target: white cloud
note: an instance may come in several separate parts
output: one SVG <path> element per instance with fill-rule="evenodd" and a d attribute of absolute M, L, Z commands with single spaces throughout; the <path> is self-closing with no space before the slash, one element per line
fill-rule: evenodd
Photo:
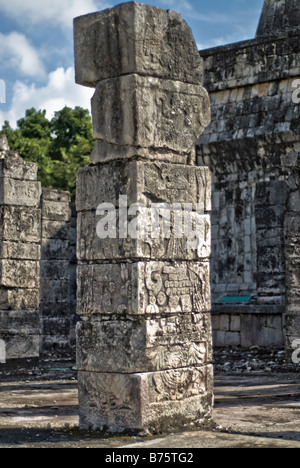
<path fill-rule="evenodd" d="M 72 28 L 72 21 L 74 17 L 93 12 L 110 6 L 106 0 L 53 0 L 49 1 L 33 0 L 0 0 L 0 11 L 19 21 L 31 24 L 47 23 L 48 24 L 59 25 L 63 27 Z"/>
<path fill-rule="evenodd" d="M 230 44 L 247 40 L 251 39 L 251 36 L 249 35 L 236 32 L 236 33 L 229 35 L 217 38 L 214 38 L 209 41 L 203 42 L 197 42 L 197 47 L 199 51 L 216 47 Z"/>
<path fill-rule="evenodd" d="M 46 86 L 38 87 L 34 84 L 28 85 L 19 81 L 15 84 L 11 108 L 6 112 L 0 112 L 0 129 L 6 119 L 14 128 L 16 125 L 16 121 L 24 116 L 26 110 L 33 107 L 47 111 L 47 117 L 51 118 L 55 111 L 61 110 L 65 106 L 73 107 L 80 106 L 90 110 L 90 100 L 94 91 L 92 89 L 83 87 L 75 84 L 74 79 L 74 68 L 71 67 L 66 70 L 59 68 L 50 73 Z"/>
<path fill-rule="evenodd" d="M 2 68 L 9 67 L 17 69 L 23 74 L 30 76 L 40 77 L 45 75 L 45 70 L 42 61 L 40 60 L 38 51 L 34 48 L 24 34 L 16 32 L 12 32 L 6 35 L 0 33 L 0 41 L 1 45 L 0 52 L 0 59 L 2 63 Z"/>

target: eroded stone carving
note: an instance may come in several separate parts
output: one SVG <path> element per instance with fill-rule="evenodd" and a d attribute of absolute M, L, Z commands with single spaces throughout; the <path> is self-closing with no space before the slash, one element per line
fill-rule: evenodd
<path fill-rule="evenodd" d="M 80 423 L 82 427 L 107 428 L 112 431 L 143 430 L 154 432 L 163 427 L 179 429 L 179 424 L 199 424 L 210 417 L 212 406 L 212 337 L 210 317 L 210 285 L 209 273 L 210 241 L 211 177 L 206 167 L 194 167 L 195 141 L 210 121 L 210 106 L 207 94 L 200 82 L 200 58 L 190 30 L 179 14 L 131 2 L 106 11 L 75 19 L 76 79 L 78 83 L 96 88 L 92 103 L 95 146 L 91 158 L 93 166 L 79 171 L 77 187 L 78 231 L 77 311 L 81 319 L 77 326 L 77 363 L 79 370 Z"/>

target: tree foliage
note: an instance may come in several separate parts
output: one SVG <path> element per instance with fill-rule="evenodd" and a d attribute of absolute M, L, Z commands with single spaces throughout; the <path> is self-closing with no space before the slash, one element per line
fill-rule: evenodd
<path fill-rule="evenodd" d="M 75 197 L 77 172 L 79 168 L 88 166 L 93 145 L 93 134 L 91 118 L 88 110 L 77 107 L 73 109 L 65 107 L 60 111 L 56 112 L 52 119 L 48 121 L 45 110 L 28 109 L 24 117 L 17 122 L 17 128 L 13 129 L 8 121 L 4 123 L 1 133 L 6 134 L 11 149 L 19 154 L 24 160 L 38 163 L 38 179 L 44 187 L 71 191 L 73 201 Z"/>

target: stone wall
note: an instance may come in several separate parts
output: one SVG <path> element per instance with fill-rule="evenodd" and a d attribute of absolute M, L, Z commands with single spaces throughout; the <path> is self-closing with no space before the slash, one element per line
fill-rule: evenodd
<path fill-rule="evenodd" d="M 40 271 L 41 217 L 40 203 L 41 189 L 40 183 L 36 181 L 37 175 L 37 168 L 35 164 L 25 162 L 14 153 L 9 150 L 6 139 L 2 137 L 0 141 L 0 253 L 1 257 L 0 264 L 0 338 L 5 344 L 5 356 L 7 360 L 22 358 L 37 358 L 39 354 L 40 325 L 39 320 L 39 275 Z"/>
<path fill-rule="evenodd" d="M 41 201 L 42 207 L 42 238 L 41 261 L 40 292 L 41 342 L 41 350 L 43 354 L 58 353 L 63 354 L 69 351 L 70 339 L 70 290 L 69 272 L 70 264 L 70 253 L 69 236 L 71 212 L 70 207 L 70 193 L 48 189 L 43 189 Z"/>
<path fill-rule="evenodd" d="M 295 2 L 268 0 L 265 4 L 256 39 L 200 52 L 204 69 L 204 84 L 210 94 L 212 106 L 212 123 L 200 138 L 197 151 L 198 165 L 209 165 L 213 174 L 212 249 L 212 284 L 213 300 L 215 304 L 224 296 L 252 296 L 257 298 L 257 305 L 288 305 L 284 310 L 287 316 L 281 320 L 285 323 L 291 313 L 295 322 L 298 311 L 295 299 L 300 278 L 296 264 L 298 255 L 296 248 L 298 240 L 296 221 L 300 207 L 296 201 L 299 194 L 299 171 L 297 164 L 300 147 L 300 107 L 292 98 L 295 88 L 294 80 L 300 77 L 299 58 L 300 30 L 296 18 L 300 10 Z M 293 334 L 289 325 L 287 335 Z M 265 345 L 270 344 L 266 338 Z"/>
<path fill-rule="evenodd" d="M 76 257 L 74 251 L 76 232 L 74 217 L 70 220 L 70 193 L 40 188 L 41 184 L 37 180 L 37 164 L 26 162 L 15 153 L 10 151 L 5 137 L 0 137 L 0 144 L 0 315 L 0 341 L 5 344 L 5 360 L 12 363 L 20 359 L 36 359 L 43 355 L 49 354 L 53 357 L 58 354 L 66 356 L 74 345 L 74 329 L 76 282 L 74 272 L 76 265 Z"/>
<path fill-rule="evenodd" d="M 215 305 L 213 311 L 212 319 L 213 335 L 213 342 L 215 347 L 238 346 L 244 348 L 249 348 L 253 346 L 272 348 L 283 348 L 285 343 L 284 340 L 284 319 L 283 321 L 284 306 L 270 305 L 249 306 L 241 305 Z"/>

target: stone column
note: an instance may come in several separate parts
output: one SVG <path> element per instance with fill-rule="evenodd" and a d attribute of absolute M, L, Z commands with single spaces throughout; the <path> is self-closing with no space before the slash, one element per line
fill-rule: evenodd
<path fill-rule="evenodd" d="M 92 103 L 95 144 L 90 168 L 79 170 L 77 188 L 78 232 L 77 254 L 79 263 L 77 277 L 78 299 L 77 312 L 80 318 L 77 328 L 77 362 L 79 373 L 80 424 L 82 428 L 107 429 L 114 432 L 127 431 L 155 432 L 200 426 L 211 417 L 213 389 L 211 318 L 209 267 L 210 241 L 211 178 L 208 168 L 194 166 L 194 143 L 210 120 L 210 108 L 208 95 L 200 83 L 200 58 L 190 29 L 178 13 L 131 2 L 109 10 L 75 19 L 75 55 L 77 83 L 97 88 Z M 190 208 L 186 219 L 198 228 L 196 236 L 189 233 L 179 236 L 183 206 Z"/>
<path fill-rule="evenodd" d="M 39 322 L 39 289 L 40 259 L 41 224 L 41 212 L 40 207 L 41 185 L 37 180 L 37 164 L 26 162 L 15 153 L 9 150 L 6 137 L 1 136 L 0 141 L 0 337 L 3 347 L 5 344 L 5 360 L 39 358 L 40 327 Z"/>
<path fill-rule="evenodd" d="M 286 268 L 286 299 L 285 322 L 285 328 L 286 350 L 290 356 L 293 349 L 298 349 L 300 344 L 300 293 L 299 289 L 300 279 L 300 153 L 296 151 L 288 153 L 285 157 L 285 164 L 289 171 L 288 184 L 290 190 L 288 197 L 287 208 L 285 218 L 285 246 Z"/>
<path fill-rule="evenodd" d="M 70 196 L 69 192 L 44 188 L 42 192 L 41 204 L 42 206 L 42 243 L 41 256 L 40 293 L 41 342 L 41 351 L 43 355 L 49 354 L 54 355 L 64 355 L 70 351 L 70 315 L 71 317 L 69 286 L 70 250 L 69 236 L 71 212 L 70 207 Z"/>

